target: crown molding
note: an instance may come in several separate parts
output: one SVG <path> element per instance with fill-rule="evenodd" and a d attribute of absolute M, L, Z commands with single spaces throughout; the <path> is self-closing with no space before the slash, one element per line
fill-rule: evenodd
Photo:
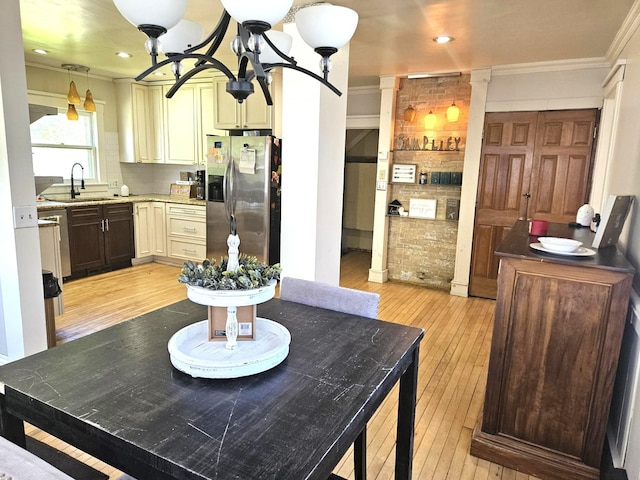
<path fill-rule="evenodd" d="M 620 27 L 609 48 L 605 56 L 612 65 L 619 57 L 631 38 L 636 32 L 640 24 L 640 0 L 635 0 L 626 18 Z"/>
<path fill-rule="evenodd" d="M 499 76 L 536 73 L 556 71 L 582 70 L 587 69 L 610 68 L 611 64 L 603 57 L 597 58 L 575 59 L 543 62 L 516 64 L 490 67 L 492 76 Z"/>

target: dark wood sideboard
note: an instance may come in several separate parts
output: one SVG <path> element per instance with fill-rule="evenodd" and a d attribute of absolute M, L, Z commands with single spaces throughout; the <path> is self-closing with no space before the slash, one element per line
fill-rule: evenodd
<path fill-rule="evenodd" d="M 615 246 L 600 250 L 594 256 L 580 257 L 554 255 L 537 252 L 528 246 L 538 240 L 529 235 L 526 221 L 518 221 L 496 252 L 500 260 L 494 325 L 483 414 L 473 434 L 471 445 L 472 455 L 545 479 L 567 480 L 598 479 L 614 382 L 629 300 L 633 268 Z M 590 247 L 593 235 L 588 229 L 573 229 L 564 224 L 550 224 L 548 235 L 577 239 Z"/>

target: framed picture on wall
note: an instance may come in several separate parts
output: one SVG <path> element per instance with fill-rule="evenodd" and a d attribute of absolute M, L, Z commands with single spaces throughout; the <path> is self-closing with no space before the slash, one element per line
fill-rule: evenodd
<path fill-rule="evenodd" d="M 436 213 L 437 199 L 419 199 L 411 198 L 410 201 L 409 213 L 409 217 L 415 218 L 434 219 L 436 218 Z"/>
<path fill-rule="evenodd" d="M 392 169 L 392 179 L 391 179 L 393 183 L 415 183 L 416 175 L 416 164 L 393 164 Z"/>

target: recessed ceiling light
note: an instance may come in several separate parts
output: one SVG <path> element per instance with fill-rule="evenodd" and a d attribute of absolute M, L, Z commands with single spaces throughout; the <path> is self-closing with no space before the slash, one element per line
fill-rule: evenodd
<path fill-rule="evenodd" d="M 122 58 L 131 58 L 132 56 L 132 55 L 126 52 L 117 52 L 116 55 Z"/>
<path fill-rule="evenodd" d="M 448 43 L 454 40 L 454 38 L 450 36 L 444 35 L 440 36 L 438 36 L 434 38 L 433 37 L 433 41 L 437 43 L 442 44 Z"/>
<path fill-rule="evenodd" d="M 32 50 L 33 52 L 42 55 L 47 55 L 49 52 L 46 50 L 38 48 Z"/>
<path fill-rule="evenodd" d="M 165 76 L 166 74 L 164 72 L 158 71 L 154 73 L 154 75 L 159 76 Z"/>

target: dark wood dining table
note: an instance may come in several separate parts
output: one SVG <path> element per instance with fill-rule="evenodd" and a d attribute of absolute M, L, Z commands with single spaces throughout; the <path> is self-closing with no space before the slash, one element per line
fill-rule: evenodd
<path fill-rule="evenodd" d="M 186 479 L 326 479 L 398 381 L 399 385 L 395 479 L 411 479 L 419 346 L 424 331 L 416 328 L 273 299 L 258 306 L 258 316 L 283 324 L 291 333 L 290 352 L 281 364 L 263 373 L 236 379 L 194 378 L 172 367 L 167 348 L 168 339 L 179 329 L 208 317 L 206 307 L 186 300 L 0 367 L 0 434 L 18 445 L 25 445 L 24 421 L 141 480 Z"/>

